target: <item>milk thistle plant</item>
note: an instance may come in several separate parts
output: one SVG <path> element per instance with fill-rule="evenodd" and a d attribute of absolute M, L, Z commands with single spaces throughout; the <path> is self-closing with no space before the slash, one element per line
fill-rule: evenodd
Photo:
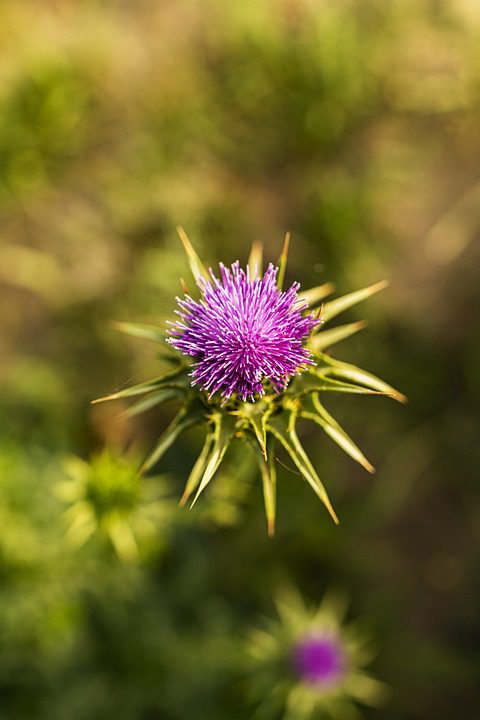
<path fill-rule="evenodd" d="M 253 701 L 259 702 L 253 718 L 282 718 L 286 720 L 308 720 L 313 717 L 343 720 L 357 720 L 360 716 L 356 704 L 376 705 L 382 702 L 386 694 L 384 685 L 366 672 L 364 668 L 372 660 L 373 654 L 370 642 L 356 623 L 345 623 L 344 618 L 347 606 L 344 598 L 327 593 L 319 607 L 309 609 L 295 590 L 287 587 L 276 599 L 278 618 L 268 618 L 262 627 L 252 631 L 249 636 L 246 649 L 250 674 L 247 682 Z"/>
<path fill-rule="evenodd" d="M 117 328 L 130 334 L 150 339 L 159 344 L 162 356 L 173 364 L 173 369 L 164 375 L 104 397 L 94 402 L 140 396 L 130 409 L 130 413 L 137 414 L 174 398 L 182 404 L 177 415 L 161 436 L 143 465 L 142 472 L 150 470 L 184 430 L 196 424 L 204 424 L 206 431 L 205 442 L 187 480 L 180 504 L 184 504 L 193 497 L 192 506 L 214 477 L 231 443 L 236 439 L 251 447 L 257 459 L 262 481 L 268 533 L 274 534 L 276 509 L 276 447 L 282 446 L 300 473 L 324 504 L 334 521 L 339 522 L 325 489 L 297 434 L 298 420 L 309 420 L 318 426 L 349 455 L 371 473 L 375 470 L 358 447 L 322 404 L 325 393 L 382 394 L 403 402 L 404 396 L 377 377 L 351 364 L 334 359 L 327 351 L 334 344 L 349 337 L 364 327 L 364 323 L 356 322 L 325 329 L 326 324 L 342 312 L 386 287 L 387 282 L 381 282 L 320 305 L 334 289 L 330 282 L 300 293 L 298 282 L 283 290 L 289 243 L 288 233 L 277 265 L 270 264 L 262 275 L 262 246 L 254 244 L 245 270 L 237 261 L 229 269 L 220 263 L 219 278 L 211 269 L 207 270 L 182 228 L 178 229 L 198 290 L 194 297 L 183 282 L 184 298 L 178 298 L 177 320 L 169 322 L 166 332 L 150 326 L 119 323 Z"/>
<path fill-rule="evenodd" d="M 63 478 L 56 484 L 56 495 L 68 505 L 64 517 L 67 527 L 66 537 L 74 546 L 79 547 L 95 536 L 102 536 L 108 539 L 120 559 L 127 562 L 137 561 L 141 551 L 153 551 L 157 549 L 173 526 L 173 504 L 164 478 L 150 478 L 154 482 L 142 483 L 138 472 L 139 460 L 136 456 L 123 456 L 108 448 L 104 448 L 100 453 L 95 455 L 87 462 L 79 457 L 72 455 L 65 457 L 62 464 Z"/>

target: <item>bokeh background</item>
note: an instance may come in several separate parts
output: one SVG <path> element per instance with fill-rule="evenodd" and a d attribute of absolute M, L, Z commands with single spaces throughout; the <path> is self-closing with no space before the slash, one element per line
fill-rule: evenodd
<path fill-rule="evenodd" d="M 480 4 L 474 0 L 244 0 L 238 3 L 219 0 L 2 0 L 0 14 L 0 719 L 233 720 L 253 716 L 243 661 L 245 637 L 263 616 L 274 616 L 275 588 L 290 582 L 314 605 L 333 586 L 350 597 L 349 616 L 359 621 L 377 646 L 371 671 L 391 688 L 384 708 L 364 711 L 367 718 L 414 720 L 476 717 L 480 701 L 479 551 L 480 383 Z M 268 260 L 276 261 L 286 229 L 293 233 L 288 275 L 306 287 L 333 279 L 340 294 L 388 277 L 391 288 L 350 313 L 351 320 L 368 317 L 369 328 L 336 350 L 336 355 L 372 370 L 408 395 L 405 408 L 385 398 L 332 398 L 329 404 L 377 467 L 377 475 L 368 476 L 325 437 L 310 431 L 303 437 L 342 519 L 338 529 L 296 473 L 280 469 L 277 537 L 266 538 L 259 481 L 241 448 L 193 512 L 177 509 L 176 501 L 201 442 L 201 432 L 187 433 L 140 488 L 128 473 L 174 413 L 171 407 L 126 420 L 120 404 L 91 406 L 91 399 L 159 373 L 152 346 L 114 331 L 112 319 L 163 324 L 172 313 L 180 279 L 189 275 L 174 228 L 181 223 L 208 264 L 246 259 L 252 239 L 264 241 Z"/>

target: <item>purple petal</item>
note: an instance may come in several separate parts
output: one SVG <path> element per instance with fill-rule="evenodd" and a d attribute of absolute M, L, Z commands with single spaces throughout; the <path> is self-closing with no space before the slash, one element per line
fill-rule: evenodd
<path fill-rule="evenodd" d="M 292 376 L 300 373 L 312 360 L 311 354 L 302 344 L 318 322 L 312 315 L 301 315 L 307 306 L 298 301 L 298 283 L 293 284 L 288 291 L 279 291 L 276 286 L 277 268 L 270 264 L 264 276 L 251 278 L 248 270 L 244 271 L 236 261 L 229 269 L 220 263 L 220 280 L 210 271 L 212 281 L 198 280 L 202 296 L 198 302 L 187 295 L 184 299 L 178 299 L 180 320 L 172 323 L 169 332 L 171 345 L 185 354 L 193 357 L 192 384 L 197 385 L 212 395 L 218 391 L 225 399 L 235 394 L 242 402 L 265 394 L 264 382 L 268 381 L 277 393 L 284 390 Z"/>

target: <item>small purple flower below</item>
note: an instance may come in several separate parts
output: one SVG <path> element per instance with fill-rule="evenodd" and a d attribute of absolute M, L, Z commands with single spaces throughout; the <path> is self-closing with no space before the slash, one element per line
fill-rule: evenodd
<path fill-rule="evenodd" d="M 326 687 L 334 685 L 340 681 L 344 675 L 345 669 L 345 659 L 344 650 L 340 641 L 337 637 L 331 634 L 317 634 L 304 637 L 296 646 L 293 651 L 292 660 L 295 672 L 304 683 L 321 687 Z"/>
<path fill-rule="evenodd" d="M 218 391 L 226 400 L 235 394 L 242 402 L 265 394 L 264 381 L 269 381 L 277 394 L 285 389 L 291 377 L 300 373 L 312 361 L 310 352 L 302 343 L 319 321 L 312 314 L 302 315 L 308 306 L 298 298 L 299 283 L 295 283 L 286 291 L 278 290 L 276 283 L 278 268 L 270 264 L 263 277 L 251 278 L 248 268 L 245 272 L 236 261 L 229 269 L 220 263 L 221 280 L 210 270 L 211 282 L 199 277 L 198 283 L 203 296 L 197 302 L 188 295 L 183 299 L 176 298 L 181 309 L 176 311 L 181 319 L 171 324 L 169 343 L 175 348 L 195 359 L 192 372 L 192 383 L 207 391 L 210 397 Z"/>

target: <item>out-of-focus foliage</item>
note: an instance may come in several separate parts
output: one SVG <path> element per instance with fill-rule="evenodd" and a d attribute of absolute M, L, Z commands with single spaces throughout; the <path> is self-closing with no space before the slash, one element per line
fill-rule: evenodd
<path fill-rule="evenodd" d="M 66 538 L 78 547 L 97 533 L 108 538 L 120 558 L 126 561 L 137 560 L 139 553 L 139 546 L 150 551 L 158 544 L 162 544 L 169 529 L 169 521 L 172 514 L 172 503 L 165 500 L 165 489 L 156 487 L 155 479 L 142 480 L 139 473 L 140 461 L 119 456 L 106 449 L 88 463 L 75 456 L 64 458 L 63 467 L 66 478 L 57 485 L 57 495 L 70 505 L 64 513 L 68 527 Z"/>
<path fill-rule="evenodd" d="M 479 706 L 478 587 L 480 426 L 478 237 L 480 228 L 480 10 L 474 0 L 379 0 L 330 2 L 323 0 L 76 2 L 72 0 L 2 0 L 0 10 L 0 716 L 4 720 L 160 719 L 233 720 L 251 716 L 249 679 L 244 673 L 244 635 L 265 615 L 272 615 L 271 597 L 286 576 L 316 605 L 329 585 L 344 587 L 351 598 L 351 612 L 378 641 L 372 673 L 391 687 L 384 707 L 364 716 L 400 720 L 473 716 Z M 139 489 L 129 515 L 138 551 L 122 561 L 100 523 L 83 546 L 69 542 L 68 509 L 83 501 L 95 462 L 106 446 L 118 464 L 135 437 L 143 454 L 174 415 L 174 403 L 130 418 L 117 407 L 90 406 L 91 399 L 164 372 L 168 368 L 147 342 L 126 338 L 111 327 L 112 320 L 147 322 L 163 328 L 187 268 L 173 228 L 181 222 L 208 263 L 245 261 L 253 238 L 265 242 L 267 260 L 275 260 L 284 231 L 292 230 L 294 242 L 287 277 L 310 287 L 334 278 L 339 295 L 389 276 L 392 287 L 369 304 L 370 328 L 337 351 L 340 358 L 385 377 L 409 396 L 409 406 L 340 398 L 326 407 L 349 429 L 378 471 L 372 478 L 337 453 L 319 429 L 298 428 L 320 475 L 331 478 L 329 489 L 342 524 L 335 529 L 281 454 L 277 537 L 265 538 L 260 491 L 247 456 L 232 454 L 204 506 L 190 511 L 173 507 L 203 440 L 194 428 L 164 457 L 161 472 L 169 476 L 168 492 L 155 468 Z M 137 523 L 150 490 L 160 494 L 169 520 L 142 534 Z M 76 498 L 59 498 L 65 456 L 83 457 Z"/>

